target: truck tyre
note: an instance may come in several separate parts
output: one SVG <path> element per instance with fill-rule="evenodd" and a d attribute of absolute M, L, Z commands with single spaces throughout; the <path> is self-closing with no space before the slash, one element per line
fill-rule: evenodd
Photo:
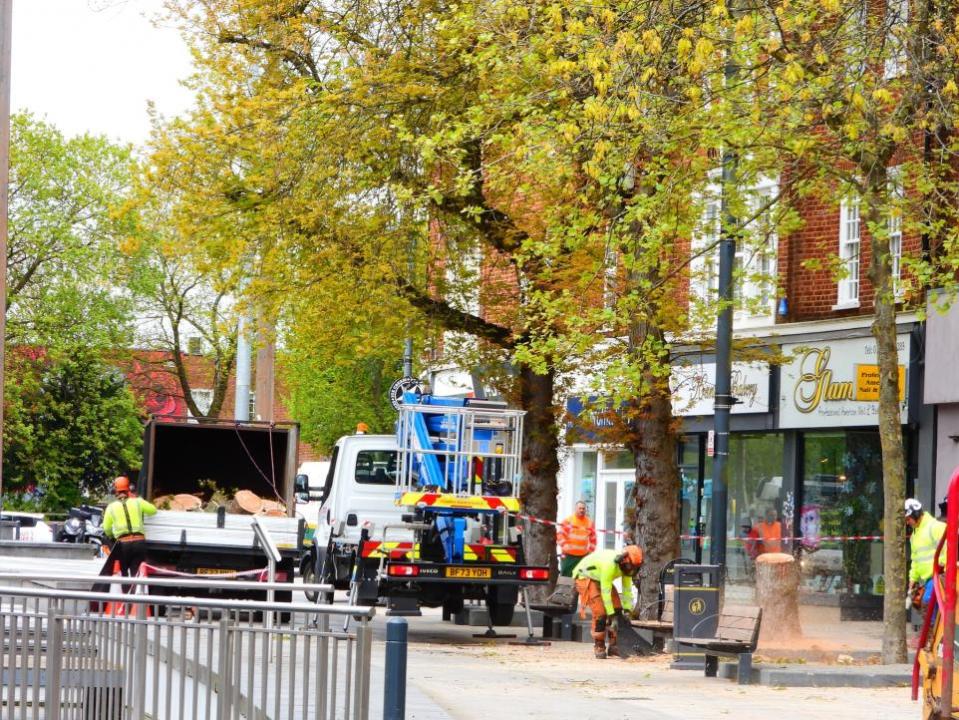
<path fill-rule="evenodd" d="M 509 626 L 512 621 L 515 606 L 513 604 L 499 603 L 493 603 L 487 602 L 487 608 L 489 615 L 491 625 L 496 626 Z"/>
<path fill-rule="evenodd" d="M 301 569 L 301 577 L 304 584 L 315 584 L 317 576 L 316 572 L 315 561 L 311 555 L 304 560 Z M 311 591 L 305 591 L 306 598 L 310 602 L 316 603 L 318 600 L 318 593 Z"/>

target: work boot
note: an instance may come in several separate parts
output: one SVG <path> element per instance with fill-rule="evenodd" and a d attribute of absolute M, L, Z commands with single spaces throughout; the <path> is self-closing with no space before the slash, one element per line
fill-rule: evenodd
<path fill-rule="evenodd" d="M 594 644 L 594 655 L 596 659 L 607 659 L 607 654 L 606 649 L 604 641 L 598 640 Z"/>
<path fill-rule="evenodd" d="M 610 657 L 618 657 L 616 658 L 622 657 L 619 650 L 617 644 L 610 644 L 607 650 L 607 656 Z"/>

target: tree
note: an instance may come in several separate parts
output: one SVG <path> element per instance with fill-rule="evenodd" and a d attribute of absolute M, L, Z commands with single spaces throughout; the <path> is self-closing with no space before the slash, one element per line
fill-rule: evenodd
<path fill-rule="evenodd" d="M 123 200 L 130 187 L 132 164 L 129 149 L 112 144 L 102 137 L 82 136 L 67 139 L 54 127 L 22 112 L 11 117 L 11 167 L 7 302 L 7 345 L 56 346 L 125 347 L 130 337 L 129 295 L 121 292 L 118 271 L 121 266 L 118 244 L 124 233 L 124 221 L 112 212 Z"/>
<path fill-rule="evenodd" d="M 811 2 L 752 10 L 748 16 L 759 31 L 752 38 L 758 64 L 769 74 L 769 103 L 763 111 L 767 123 L 780 126 L 784 152 L 807 171 L 805 179 L 791 184 L 794 199 L 813 193 L 828 193 L 858 207 L 864 241 L 848 254 L 831 257 L 839 279 L 848 278 L 868 255 L 867 277 L 874 293 L 872 334 L 876 340 L 880 376 L 879 423 L 883 467 L 885 600 L 883 662 L 905 662 L 905 610 L 899 599 L 905 587 L 905 532 L 901 518 L 906 476 L 901 422 L 896 320 L 899 309 L 923 303 L 923 290 L 929 286 L 956 287 L 956 140 L 954 129 L 957 116 L 957 9 L 953 3 L 890 3 L 879 6 L 841 2 Z M 908 238 L 921 238 L 919 251 L 910 256 L 903 249 Z"/>
<path fill-rule="evenodd" d="M 112 477 L 139 466 L 142 430 L 137 404 L 122 373 L 96 353 L 84 347 L 52 352 L 17 352 L 11 358 L 6 393 L 7 398 L 4 443 L 4 476 L 8 490 L 14 493 L 35 487 L 39 490 L 43 510 L 60 512 L 85 500 L 97 501 L 108 489 Z"/>

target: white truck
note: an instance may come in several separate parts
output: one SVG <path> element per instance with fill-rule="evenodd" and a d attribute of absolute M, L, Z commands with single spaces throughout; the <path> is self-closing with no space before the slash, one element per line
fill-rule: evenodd
<path fill-rule="evenodd" d="M 300 567 L 305 582 L 330 583 L 337 589 L 350 589 L 353 603 L 385 605 L 391 615 L 420 615 L 420 607 L 443 607 L 445 616 L 460 611 L 466 598 L 486 601 L 491 625 L 509 625 L 522 586 L 549 582 L 548 568 L 528 565 L 514 515 L 519 511 L 518 482 L 523 414 L 488 402 L 414 396 L 409 393 L 401 407 L 397 435 L 354 434 L 337 440 L 322 488 L 312 491 L 302 476 L 296 484 L 297 497 L 321 503 L 313 541 Z"/>

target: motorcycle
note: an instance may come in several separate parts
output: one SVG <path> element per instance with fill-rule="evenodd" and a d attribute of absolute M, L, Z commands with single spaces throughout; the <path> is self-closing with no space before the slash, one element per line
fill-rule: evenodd
<path fill-rule="evenodd" d="M 105 534 L 102 527 L 103 509 L 92 506 L 85 505 L 78 507 L 74 507 L 69 510 L 68 515 L 57 535 L 56 542 L 81 543 L 89 543 L 101 548 L 105 541 Z"/>

